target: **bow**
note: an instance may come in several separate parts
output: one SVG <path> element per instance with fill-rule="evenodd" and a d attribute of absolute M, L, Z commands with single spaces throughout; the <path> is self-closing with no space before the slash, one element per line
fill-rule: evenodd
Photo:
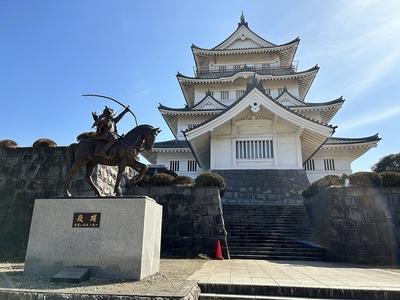
<path fill-rule="evenodd" d="M 96 94 L 84 94 L 81 96 L 91 96 L 105 98 L 113 101 L 120 105 L 126 109 L 132 114 L 135 120 L 136 126 L 138 126 L 137 118 L 136 117 L 134 113 L 130 110 L 129 106 L 125 106 L 124 104 L 113 98 L 107 96 Z"/>

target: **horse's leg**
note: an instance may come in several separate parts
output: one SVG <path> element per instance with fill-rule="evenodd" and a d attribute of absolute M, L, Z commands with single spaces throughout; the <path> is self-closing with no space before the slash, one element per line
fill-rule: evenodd
<path fill-rule="evenodd" d="M 92 174 L 94 169 L 97 165 L 97 163 L 92 161 L 86 164 L 86 172 L 85 179 L 87 183 L 88 183 L 95 193 L 96 196 L 101 196 L 100 192 L 93 182 L 92 178 Z"/>
<path fill-rule="evenodd" d="M 119 164 L 118 167 L 118 171 L 115 184 L 114 191 L 115 195 L 117 196 L 121 196 L 122 194 L 121 190 L 119 186 L 122 178 L 123 173 L 127 165 L 125 161 L 125 160 Z"/>
<path fill-rule="evenodd" d="M 71 180 L 74 174 L 80 169 L 81 165 L 80 163 L 75 162 L 71 167 L 66 176 L 64 180 L 64 184 L 63 191 L 64 196 L 70 197 L 71 195 L 71 194 L 68 190 Z"/>
<path fill-rule="evenodd" d="M 140 174 L 137 174 L 134 178 L 133 177 L 131 181 L 134 185 L 135 184 L 141 181 L 143 178 L 148 169 L 147 165 L 144 164 L 138 161 L 136 161 L 130 166 L 135 170 Z"/>

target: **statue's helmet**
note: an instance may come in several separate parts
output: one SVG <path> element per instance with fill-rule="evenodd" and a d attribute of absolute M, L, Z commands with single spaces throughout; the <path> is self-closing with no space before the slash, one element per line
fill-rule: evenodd
<path fill-rule="evenodd" d="M 115 114 L 113 110 L 114 109 L 108 108 L 110 107 L 105 106 L 105 110 L 104 108 L 103 113 L 105 115 L 109 115 L 113 116 Z"/>

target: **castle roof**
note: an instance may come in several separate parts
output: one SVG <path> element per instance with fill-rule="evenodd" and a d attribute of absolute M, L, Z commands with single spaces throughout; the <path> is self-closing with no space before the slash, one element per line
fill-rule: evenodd
<path fill-rule="evenodd" d="M 351 161 L 354 161 L 365 153 L 371 148 L 376 147 L 378 143 L 381 139 L 378 134 L 370 136 L 358 138 L 350 138 L 332 137 L 328 139 L 321 149 L 325 150 L 330 149 L 343 149 L 345 148 L 349 150 Z"/>
<path fill-rule="evenodd" d="M 157 160 L 157 153 L 166 152 L 190 152 L 189 144 L 188 144 L 186 140 L 182 140 L 175 139 L 161 142 L 155 142 L 151 151 L 145 151 L 141 153 L 142 156 L 152 164 L 156 164 Z"/>
<path fill-rule="evenodd" d="M 328 124 L 342 106 L 345 101 L 342 96 L 339 98 L 331 101 L 318 103 L 314 103 L 304 102 L 304 105 L 296 105 L 290 106 L 291 109 L 304 114 L 304 113 L 312 111 L 316 111 L 320 114 L 322 122 Z"/>
<path fill-rule="evenodd" d="M 209 57 L 215 56 L 226 55 L 250 54 L 265 53 L 270 53 L 272 52 L 279 53 L 281 63 L 285 65 L 291 65 L 300 41 L 299 37 L 287 43 L 277 45 L 263 38 L 250 29 L 247 22 L 241 20 L 236 30 L 223 41 L 216 46 L 208 49 L 199 47 L 193 44 L 191 47 L 195 62 L 197 67 L 209 63 Z"/>
<path fill-rule="evenodd" d="M 230 84 L 240 78 L 252 77 L 256 76 L 259 80 L 264 81 L 293 80 L 297 80 L 299 84 L 299 100 L 303 101 L 319 69 L 318 64 L 308 70 L 296 73 L 290 72 L 289 73 L 278 71 L 274 73 L 263 74 L 261 71 L 247 70 L 241 70 L 230 73 L 216 73 L 211 76 L 205 77 L 193 77 L 182 75 L 179 71 L 176 75 L 188 106 L 193 106 L 195 98 L 194 94 L 195 86 L 198 85 L 208 85 L 225 83 Z"/>
<path fill-rule="evenodd" d="M 210 140 L 209 136 L 211 131 L 222 124 L 230 121 L 241 111 L 248 109 L 249 105 L 253 98 L 262 99 L 262 105 L 267 110 L 273 113 L 275 117 L 281 119 L 289 124 L 294 124 L 300 129 L 299 133 L 302 144 L 303 161 L 305 161 L 315 153 L 321 146 L 333 133 L 336 127 L 322 123 L 297 112 L 274 100 L 270 96 L 266 94 L 260 82 L 254 79 L 254 83 L 249 84 L 245 94 L 226 109 L 208 120 L 190 129 L 183 132 L 201 167 L 205 169 L 209 167 Z"/>

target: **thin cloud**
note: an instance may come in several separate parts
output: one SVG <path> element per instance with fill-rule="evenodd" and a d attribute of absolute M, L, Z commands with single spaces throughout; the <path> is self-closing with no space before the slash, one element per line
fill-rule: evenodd
<path fill-rule="evenodd" d="M 371 90 L 382 88 L 382 82 L 392 82 L 397 80 L 396 73 L 400 66 L 400 41 L 397 37 L 400 30 L 400 20 L 397 15 L 400 10 L 400 1 L 369 1 L 361 0 L 359 1 L 343 1 L 331 7 L 319 31 L 318 44 L 325 48 L 316 47 L 312 54 L 319 60 L 324 62 L 324 68 L 329 68 L 330 78 L 341 78 L 342 93 L 352 99 Z"/>
<path fill-rule="evenodd" d="M 371 127 L 371 124 L 383 121 L 385 121 L 398 115 L 400 115 L 400 106 L 392 108 L 390 108 L 386 109 L 386 110 L 376 114 L 367 114 L 369 115 L 362 117 L 356 119 L 358 120 L 352 120 L 348 119 L 348 121 L 340 125 L 340 130 L 347 130 L 367 125 Z"/>

